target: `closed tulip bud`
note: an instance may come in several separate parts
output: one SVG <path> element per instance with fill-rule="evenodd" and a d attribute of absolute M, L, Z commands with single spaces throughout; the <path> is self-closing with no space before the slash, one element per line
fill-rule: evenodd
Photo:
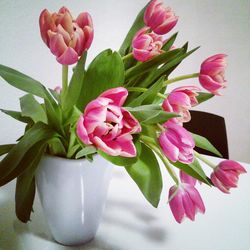
<path fill-rule="evenodd" d="M 213 94 L 216 95 L 221 95 L 218 91 L 224 88 L 225 88 L 227 83 L 224 77 L 226 64 L 226 55 L 224 54 L 217 54 L 215 55 L 210 57 L 205 60 L 201 65 L 201 67 L 199 77 L 200 84 L 207 90 Z"/>
<path fill-rule="evenodd" d="M 230 188 L 236 188 L 238 183 L 239 175 L 247 172 L 240 164 L 235 161 L 231 160 L 225 160 L 221 162 L 220 162 L 218 166 L 214 169 L 214 171 L 211 175 L 211 180 L 214 185 L 223 192 L 225 193 L 229 193 Z"/>
<path fill-rule="evenodd" d="M 62 7 L 58 13 L 51 13 L 46 9 L 41 12 L 39 21 L 40 29 L 41 36 L 46 45 L 50 48 L 51 52 L 55 55 L 58 62 L 64 65 L 70 65 L 76 63 L 85 50 L 89 48 L 92 42 L 93 38 L 93 26 L 91 16 L 86 12 L 81 13 L 76 20 L 73 19 L 71 13 L 66 7 Z"/>
<path fill-rule="evenodd" d="M 145 27 L 143 28 L 137 32 L 132 42 L 133 52 L 132 52 L 135 59 L 142 62 L 147 61 L 158 55 L 162 53 L 161 49 L 163 45 L 163 41 L 162 36 L 157 35 L 152 32 L 148 33 L 149 29 L 150 28 Z"/>
<path fill-rule="evenodd" d="M 153 30 L 156 34 L 163 35 L 169 32 L 176 24 L 178 20 L 178 18 L 174 13 L 171 8 L 165 6 L 162 0 L 152 0 L 150 4 L 148 6 L 144 14 L 144 20 L 145 24 Z"/>
<path fill-rule="evenodd" d="M 178 124 L 175 123 L 171 121 L 166 122 L 163 126 L 167 129 L 161 133 L 159 138 L 159 142 L 164 154 L 168 157 L 167 158 L 173 162 L 179 161 L 183 163 L 187 163 L 188 164 L 193 162 L 194 158 L 194 154 L 193 149 L 195 145 L 194 141 L 190 133 L 184 128 Z"/>
<path fill-rule="evenodd" d="M 185 183 L 181 183 L 179 187 L 175 186 L 172 186 L 169 191 L 169 196 L 170 200 L 169 203 L 172 213 L 174 216 L 175 220 L 179 223 L 181 223 L 185 217 L 187 217 L 191 220 L 193 221 L 195 220 L 195 216 L 197 212 L 205 213 L 205 207 L 201 197 L 199 193 L 196 188 L 192 185 Z M 174 196 L 171 200 L 171 198 L 174 194 Z"/>

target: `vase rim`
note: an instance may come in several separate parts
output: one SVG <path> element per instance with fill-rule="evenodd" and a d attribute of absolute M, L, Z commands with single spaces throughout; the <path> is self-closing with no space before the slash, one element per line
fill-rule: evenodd
<path fill-rule="evenodd" d="M 85 158 L 81 159 L 71 159 L 58 156 L 54 155 L 51 155 L 46 153 L 42 156 L 45 158 L 49 158 L 56 159 L 64 161 L 80 162 L 89 161 Z M 98 155 L 97 153 L 93 158 L 93 161 Z M 90 160 L 89 162 L 91 163 Z"/>

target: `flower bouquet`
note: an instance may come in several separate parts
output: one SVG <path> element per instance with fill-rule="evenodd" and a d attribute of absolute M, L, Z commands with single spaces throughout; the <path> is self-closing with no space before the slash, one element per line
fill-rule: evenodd
<path fill-rule="evenodd" d="M 195 146 L 212 152 L 221 156 L 217 149 L 204 137 L 188 132 L 182 124 L 191 120 L 189 109 L 215 96 L 219 96 L 222 89 L 226 87 L 224 72 L 226 65 L 226 55 L 222 54 L 213 55 L 202 62 L 199 72 L 171 78 L 171 74 L 182 61 L 199 48 L 189 50 L 187 42 L 180 49 L 174 46 L 178 33 L 168 36 L 168 32 L 174 28 L 178 20 L 171 8 L 167 7 L 159 0 L 152 0 L 141 10 L 127 35 L 118 52 L 107 49 L 98 54 L 88 66 L 84 65 L 94 36 L 94 28 L 90 14 L 84 11 L 75 19 L 67 8 L 63 7 L 56 13 L 51 13 L 47 10 L 42 11 L 39 21 L 41 38 L 62 66 L 62 84 L 54 89 L 48 89 L 38 81 L 5 65 L 0 65 L 0 75 L 8 84 L 28 93 L 20 98 L 21 111 L 1 110 L 3 112 L 26 125 L 24 135 L 14 144 L 0 145 L 0 154 L 5 156 L 0 163 L 0 187 L 16 178 L 16 216 L 23 222 L 29 222 L 35 193 L 35 174 L 40 161 L 44 154 L 70 159 L 85 159 L 95 164 L 95 156 L 99 155 L 114 165 L 123 166 L 138 186 L 144 196 L 154 207 L 158 206 L 163 185 L 159 161 L 163 163 L 174 183 L 170 190 L 168 203 L 178 224 L 186 217 L 194 221 L 197 211 L 204 213 L 205 209 L 201 196 L 195 186 L 197 182 L 216 187 L 224 193 L 229 193 L 230 188 L 236 187 L 239 175 L 247 171 L 238 163 L 231 160 L 222 160 L 217 167 L 194 150 Z M 190 78 L 197 78 L 201 86 L 182 86 L 169 91 L 168 85 Z M 202 161 L 212 169 L 210 179 L 205 173 L 199 161 Z M 70 81 L 68 75 L 69 66 L 74 64 Z M 43 99 L 41 103 L 34 97 L 39 97 Z"/>

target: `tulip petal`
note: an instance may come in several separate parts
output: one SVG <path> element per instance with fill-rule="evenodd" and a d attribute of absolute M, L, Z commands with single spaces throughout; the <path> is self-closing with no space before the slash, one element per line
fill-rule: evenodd
<path fill-rule="evenodd" d="M 89 139 L 87 131 L 84 125 L 84 119 L 83 115 L 81 115 L 77 123 L 76 132 L 80 140 L 84 142 L 86 144 L 92 144 L 90 140 Z"/>
<path fill-rule="evenodd" d="M 113 105 L 122 106 L 124 103 L 128 95 L 128 90 L 122 87 L 116 87 L 118 88 L 113 88 L 106 91 L 101 94 L 100 97 L 103 97 L 108 98 L 112 100 Z"/>
<path fill-rule="evenodd" d="M 74 49 L 70 47 L 69 46 L 61 56 L 57 57 L 57 60 L 60 64 L 65 65 L 70 65 L 76 63 L 78 60 L 78 55 Z"/>

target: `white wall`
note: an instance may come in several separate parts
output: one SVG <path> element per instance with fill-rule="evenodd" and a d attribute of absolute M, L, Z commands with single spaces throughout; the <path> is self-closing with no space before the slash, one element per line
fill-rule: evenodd
<path fill-rule="evenodd" d="M 180 46 L 186 41 L 190 42 L 191 47 L 202 45 L 201 49 L 185 61 L 173 75 L 197 72 L 201 61 L 207 57 L 216 53 L 222 52 L 229 55 L 229 65 L 227 71 L 228 88 L 223 92 L 225 96 L 216 98 L 200 106 L 201 109 L 224 116 L 226 120 L 231 158 L 238 160 L 250 162 L 250 103 L 249 99 L 250 91 L 249 82 L 250 36 L 250 0 L 201 0 L 167 0 L 168 5 L 172 7 L 180 18 L 177 26 L 173 32 L 180 31 L 176 45 Z M 55 1 L 46 0 L 40 1 L 28 0 L 22 1 L 0 0 L 0 63 L 17 69 L 41 81 L 48 87 L 52 87 L 60 83 L 60 65 L 56 63 L 55 59 L 51 54 L 40 38 L 38 24 L 38 18 L 42 9 L 46 8 L 52 11 L 56 11 L 63 5 L 69 7 L 75 16 L 82 11 L 89 11 L 94 19 L 95 39 L 90 51 L 90 58 L 107 47 L 118 49 L 137 12 L 146 4 L 145 0 L 90 0 L 80 1 L 72 0 L 63 1 L 59 0 Z M 21 135 L 23 128 L 21 124 L 0 113 L 0 144 L 12 142 Z M 0 108 L 18 110 L 19 106 L 17 98 L 24 94 L 8 85 L 0 80 Z M 198 83 L 195 79 L 188 83 Z"/>

